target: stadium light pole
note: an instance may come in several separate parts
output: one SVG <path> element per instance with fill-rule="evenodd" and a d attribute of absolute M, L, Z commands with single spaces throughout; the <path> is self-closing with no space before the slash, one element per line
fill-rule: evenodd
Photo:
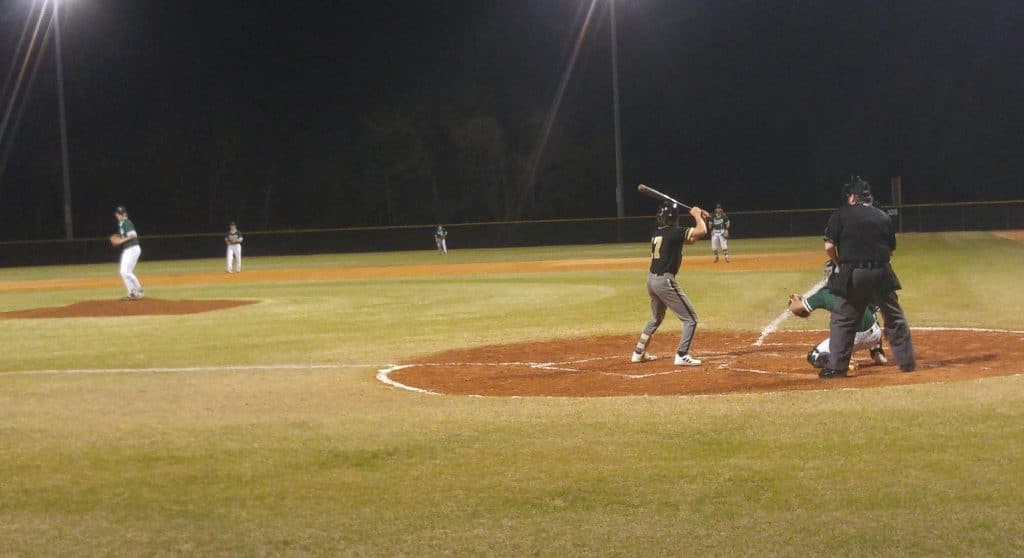
<path fill-rule="evenodd" d="M 624 199 L 621 146 L 621 125 L 619 91 L 619 81 L 617 43 L 616 10 L 616 0 L 610 0 L 611 55 L 612 59 L 613 103 L 614 131 L 616 175 L 616 189 L 615 193 L 618 219 L 624 217 Z"/>
<path fill-rule="evenodd" d="M 73 239 L 73 230 L 71 196 L 68 149 L 64 86 L 59 12 L 60 0 L 53 0 L 53 19 L 55 35 L 55 57 L 57 76 L 59 112 L 62 168 L 64 211 L 65 238 L 69 240 Z"/>

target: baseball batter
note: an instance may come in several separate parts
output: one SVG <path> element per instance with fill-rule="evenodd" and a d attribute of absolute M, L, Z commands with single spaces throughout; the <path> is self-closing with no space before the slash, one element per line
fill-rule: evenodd
<path fill-rule="evenodd" d="M 730 224 L 730 220 L 720 204 L 716 204 L 713 214 L 710 219 L 711 231 L 711 241 L 714 257 L 714 263 L 719 262 L 719 250 L 721 249 L 726 263 L 729 263 L 728 241 Z"/>
<path fill-rule="evenodd" d="M 439 224 L 434 234 L 435 243 L 438 251 L 439 255 L 446 255 L 447 253 L 446 238 L 448 233 L 443 225 Z"/>
<path fill-rule="evenodd" d="M 673 203 L 664 203 L 656 214 L 658 225 L 651 238 L 651 261 L 647 283 L 647 288 L 650 299 L 652 317 L 643 330 L 631 357 L 631 362 L 639 363 L 657 359 L 646 351 L 646 346 L 664 319 L 666 309 L 670 309 L 682 321 L 682 333 L 674 360 L 675 366 L 698 366 L 702 362 L 690 355 L 690 347 L 693 340 L 697 323 L 697 315 L 691 303 L 675 281 L 682 262 L 684 245 L 695 243 L 707 234 L 706 222 L 707 212 L 697 207 L 690 208 L 690 214 L 695 219 L 696 227 L 680 227 L 679 222 L 679 207 Z"/>
<path fill-rule="evenodd" d="M 882 331 L 875 318 L 875 309 L 869 306 L 865 311 L 858 322 L 854 342 L 854 352 L 861 349 L 868 349 L 873 362 L 880 365 L 888 362 L 881 344 Z M 806 298 L 794 293 L 789 295 L 789 308 L 792 313 L 800 317 L 807 317 L 816 309 L 824 309 L 830 312 L 834 311 L 836 304 L 836 295 L 827 287 L 822 287 Z M 812 366 L 822 369 L 827 366 L 829 357 L 829 346 L 830 338 L 827 338 L 807 353 L 807 360 Z M 825 265 L 825 275 L 827 279 L 835 270 L 833 261 L 827 261 Z"/>
<path fill-rule="evenodd" d="M 110 241 L 113 246 L 121 248 L 120 265 L 120 275 L 126 287 L 128 294 L 121 300 L 138 300 L 143 298 L 144 293 L 141 285 L 134 271 L 141 253 L 140 243 L 137 232 L 133 223 L 128 217 L 127 209 L 123 206 L 117 206 L 114 215 L 118 223 L 118 232 L 110 237 Z"/>
<path fill-rule="evenodd" d="M 228 232 L 225 237 L 226 249 L 226 273 L 241 273 L 242 249 L 242 243 L 244 240 L 242 233 L 239 231 L 235 222 L 230 222 Z"/>

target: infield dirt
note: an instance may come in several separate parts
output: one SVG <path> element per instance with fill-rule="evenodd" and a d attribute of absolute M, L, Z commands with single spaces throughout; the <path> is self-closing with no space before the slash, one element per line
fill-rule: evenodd
<path fill-rule="evenodd" d="M 892 360 L 886 365 L 873 365 L 864 351 L 854 355 L 857 366 L 848 377 L 823 381 L 805 359 L 806 352 L 828 335 L 820 332 L 781 332 L 773 334 L 763 346 L 752 346 L 756 333 L 715 331 L 697 332 L 693 353 L 704 361 L 701 367 L 675 367 L 670 357 L 676 340 L 672 334 L 654 338 L 650 349 L 663 355 L 659 360 L 635 365 L 628 360 L 636 340 L 634 336 L 611 336 L 489 346 L 443 352 L 419 358 L 388 374 L 389 379 L 402 385 L 441 394 L 496 396 L 580 396 L 691 395 L 871 387 L 966 380 L 1024 373 L 1024 332 L 945 330 L 917 330 L 912 332 L 917 356 L 917 371 L 903 374 Z"/>

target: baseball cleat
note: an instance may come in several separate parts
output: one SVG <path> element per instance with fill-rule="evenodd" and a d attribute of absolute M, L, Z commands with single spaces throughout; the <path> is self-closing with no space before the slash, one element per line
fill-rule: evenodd
<path fill-rule="evenodd" d="M 901 373 L 902 372 L 912 372 L 916 370 L 916 362 L 911 362 L 911 363 L 903 365 L 900 366 Z"/>
<path fill-rule="evenodd" d="M 828 379 L 847 376 L 847 370 L 839 370 L 828 368 L 824 368 L 819 374 L 819 378 Z"/>
<path fill-rule="evenodd" d="M 631 363 L 639 363 L 657 360 L 658 357 L 647 352 L 639 353 L 633 351 L 631 358 Z"/>
<path fill-rule="evenodd" d="M 676 355 L 674 359 L 674 365 L 679 366 L 697 366 L 701 365 L 702 361 L 694 358 L 688 354 L 684 355 Z"/>
<path fill-rule="evenodd" d="M 883 365 L 888 362 L 883 349 L 880 347 L 876 347 L 870 351 L 870 355 L 873 362 L 878 365 Z"/>
<path fill-rule="evenodd" d="M 136 299 L 130 294 L 120 298 L 120 301 L 131 301 Z"/>

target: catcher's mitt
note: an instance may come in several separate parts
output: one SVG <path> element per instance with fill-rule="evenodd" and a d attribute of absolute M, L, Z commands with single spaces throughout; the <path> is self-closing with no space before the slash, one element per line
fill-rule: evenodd
<path fill-rule="evenodd" d="M 795 315 L 801 317 L 808 317 L 810 313 L 805 306 L 803 302 L 803 297 L 794 293 L 789 295 L 789 302 L 788 309 Z"/>
<path fill-rule="evenodd" d="M 111 246 L 116 247 L 120 246 L 122 242 L 120 235 L 115 233 L 110 235 L 109 240 Z"/>

